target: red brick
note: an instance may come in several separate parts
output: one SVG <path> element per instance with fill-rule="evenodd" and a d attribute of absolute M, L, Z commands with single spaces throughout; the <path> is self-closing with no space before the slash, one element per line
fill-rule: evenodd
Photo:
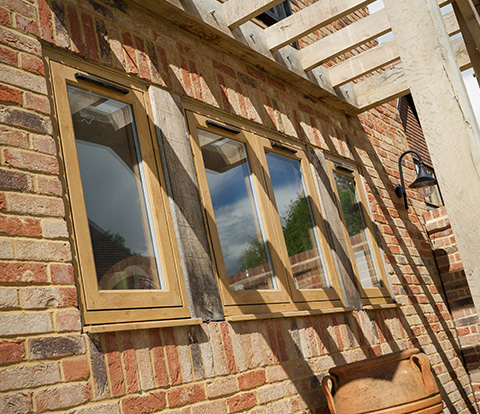
<path fill-rule="evenodd" d="M 78 358 L 76 359 L 62 360 L 62 368 L 65 380 L 68 381 L 76 381 L 85 380 L 90 377 L 90 371 L 87 359 L 85 358 Z"/>
<path fill-rule="evenodd" d="M 221 378 L 210 381 L 207 385 L 207 390 L 208 398 L 210 399 L 228 395 L 236 393 L 239 389 L 238 381 L 236 377 L 230 377 L 226 378 Z"/>
<path fill-rule="evenodd" d="M 49 216 L 64 217 L 65 212 L 63 200 L 59 198 L 36 196 L 21 194 L 15 194 L 8 194 L 9 210 L 12 212 L 44 216 Z"/>
<path fill-rule="evenodd" d="M 80 355 L 85 353 L 85 344 L 82 335 L 69 335 L 67 336 L 43 337 L 28 339 L 29 358 L 33 360 L 38 359 L 43 359 L 68 356 L 73 355 Z"/>
<path fill-rule="evenodd" d="M 147 58 L 145 52 L 145 47 L 142 39 L 136 36 L 134 37 L 135 41 L 135 45 L 138 52 L 138 56 L 139 72 L 140 77 L 147 80 L 150 80 L 150 75 L 147 62 Z"/>
<path fill-rule="evenodd" d="M 4 2 L 3 2 L 10 11 L 15 13 L 32 19 L 37 17 L 36 13 L 36 9 L 32 4 L 18 0 L 8 0 Z"/>
<path fill-rule="evenodd" d="M 74 284 L 74 273 L 73 266 L 69 264 L 50 264 L 50 271 L 52 283 L 59 284 Z"/>
<path fill-rule="evenodd" d="M 151 350 L 153 358 L 153 366 L 155 379 L 158 386 L 162 387 L 168 385 L 168 377 L 166 363 L 165 365 L 164 347 L 163 347 L 159 330 L 151 330 L 150 333 L 151 346 Z"/>
<path fill-rule="evenodd" d="M 41 235 L 41 231 L 40 222 L 38 219 L 28 218 L 23 218 L 8 216 L 4 216 L 0 215 L 0 233 L 4 233 L 10 235 L 28 236 L 33 237 Z"/>
<path fill-rule="evenodd" d="M 38 95 L 29 92 L 25 92 L 25 108 L 29 109 L 46 114 L 50 114 L 51 110 L 50 105 L 48 98 L 44 96 Z"/>
<path fill-rule="evenodd" d="M 16 254 L 19 260 L 45 261 L 66 262 L 71 261 L 72 258 L 70 244 L 67 242 L 46 241 L 34 240 L 27 240 L 20 239 L 15 240 Z"/>
<path fill-rule="evenodd" d="M 19 15 L 17 15 L 16 18 L 16 28 L 24 32 L 35 36 L 39 36 L 40 33 L 38 24 L 35 20 L 29 19 Z"/>
<path fill-rule="evenodd" d="M 70 307 L 77 306 L 77 293 L 75 287 L 43 287 L 23 289 L 20 293 L 22 298 L 23 308 L 28 309 L 33 309 L 65 307 Z"/>
<path fill-rule="evenodd" d="M 23 341 L 19 339 L 11 341 L 4 341 L 0 342 L 0 364 L 6 364 L 23 360 L 25 355 Z"/>
<path fill-rule="evenodd" d="M 5 189 L 25 191 L 24 192 L 32 191 L 33 189 L 31 176 L 29 174 L 8 170 L 0 170 L 0 187 Z"/>
<path fill-rule="evenodd" d="M 239 395 L 232 397 L 227 400 L 227 404 L 229 411 L 229 413 L 233 413 L 241 411 L 246 410 L 255 406 L 256 404 L 256 397 L 254 393 L 244 393 L 246 394 Z"/>
<path fill-rule="evenodd" d="M 134 74 L 138 74 L 138 66 L 136 60 L 135 49 L 133 45 L 132 37 L 130 33 L 123 33 L 122 36 L 123 43 L 126 56 L 126 72 Z"/>
<path fill-rule="evenodd" d="M 137 397 L 129 397 L 122 400 L 122 406 L 124 414 L 144 414 L 162 410 L 166 406 L 165 393 L 161 391 L 150 394 Z"/>
<path fill-rule="evenodd" d="M 33 411 L 31 395 L 28 391 L 21 391 L 21 392 L 6 394 L 0 396 L 0 411 L 3 414 L 8 414 L 29 413 Z"/>
<path fill-rule="evenodd" d="M 203 386 L 199 384 L 195 384 L 186 386 L 174 388 L 167 391 L 167 399 L 169 407 L 176 407 L 183 406 L 188 404 L 192 404 L 199 401 L 206 400 L 205 391 Z"/>
<path fill-rule="evenodd" d="M 172 385 L 177 385 L 182 383 L 182 377 L 177 348 L 176 347 L 174 335 L 172 328 L 167 328 L 163 330 L 165 341 L 165 345 L 164 345 L 166 353 L 168 370 L 170 375 L 170 380 Z"/>
<path fill-rule="evenodd" d="M 80 331 L 82 327 L 79 310 L 67 310 L 63 311 L 55 312 L 54 317 L 55 315 L 56 325 L 58 332 L 63 332 Z"/>
<path fill-rule="evenodd" d="M 80 404 L 88 402 L 90 399 L 90 388 L 88 384 L 84 383 L 80 383 L 74 384 L 50 387 L 39 391 L 34 394 L 34 398 L 36 403 L 37 412 L 59 410 L 76 406 Z"/>
<path fill-rule="evenodd" d="M 0 126 L 0 144 L 16 147 L 23 148 L 28 148 L 29 145 L 28 134 L 25 132 L 3 126 Z"/>
<path fill-rule="evenodd" d="M 114 333 L 108 333 L 103 337 L 105 338 L 106 354 L 107 365 L 110 381 L 111 391 L 113 396 L 117 397 L 125 395 L 125 383 L 123 375 L 120 354 L 118 346 L 116 334 Z"/>
<path fill-rule="evenodd" d="M 137 369 L 137 364 L 135 351 L 131 332 L 122 331 L 124 332 L 119 332 L 120 345 L 122 354 L 123 361 L 125 369 L 127 386 L 127 392 L 131 394 L 140 390 Z"/>
<path fill-rule="evenodd" d="M 0 283 L 47 283 L 47 278 L 45 266 L 46 265 L 33 263 L 0 263 Z"/>
<path fill-rule="evenodd" d="M 3 85 L 0 85 L 0 101 L 6 102 L 7 103 L 11 103 L 19 105 L 21 105 L 23 101 L 22 97 L 22 93 L 20 90 Z"/>
<path fill-rule="evenodd" d="M 236 79 L 236 75 L 235 70 L 234 70 L 230 67 L 220 62 L 213 60 L 213 68 L 214 68 L 221 72 L 221 73 L 226 75 L 232 78 Z"/>
<path fill-rule="evenodd" d="M 96 34 L 94 24 L 92 17 L 88 14 L 82 13 L 81 17 L 84 31 L 85 35 L 86 53 L 87 57 L 93 60 L 98 61 L 98 48 Z"/>
<path fill-rule="evenodd" d="M 43 172 L 53 174 L 58 174 L 59 170 L 58 161 L 56 157 L 18 149 L 4 149 L 4 155 L 5 163 L 12 167 L 25 169 Z"/>
<path fill-rule="evenodd" d="M 58 177 L 42 176 L 37 176 L 37 190 L 39 194 L 51 195 L 55 195 L 60 196 L 63 194 L 63 189 L 61 181 Z"/>
<path fill-rule="evenodd" d="M 223 341 L 228 368 L 229 373 L 233 373 L 236 371 L 236 367 L 233 348 L 231 339 L 229 333 L 228 328 L 228 324 L 224 322 L 220 324 L 220 328 L 222 333 Z"/>
<path fill-rule="evenodd" d="M 16 30 L 11 30 L 4 27 L 0 27 L 0 41 L 3 45 L 8 46 L 14 49 L 19 50 L 39 56 L 41 55 L 41 46 L 39 41 L 29 36 L 24 35 Z"/>
<path fill-rule="evenodd" d="M 0 24 L 3 24 L 7 26 L 11 26 L 10 11 L 2 7 L 0 7 Z"/>
<path fill-rule="evenodd" d="M 84 56 L 85 51 L 84 50 L 84 43 L 82 37 L 80 21 L 76 9 L 71 5 L 67 5 L 67 12 L 68 20 L 70 24 L 70 30 L 72 46 L 74 52 Z"/>
<path fill-rule="evenodd" d="M 253 388 L 258 387 L 266 383 L 266 375 L 264 370 L 257 370 L 240 375 L 238 379 L 240 388 L 240 390 L 245 390 Z"/>

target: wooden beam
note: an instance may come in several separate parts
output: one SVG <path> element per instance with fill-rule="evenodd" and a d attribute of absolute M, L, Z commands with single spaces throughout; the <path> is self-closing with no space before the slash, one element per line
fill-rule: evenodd
<path fill-rule="evenodd" d="M 274 53 L 269 50 L 264 39 L 264 29 L 252 22 L 247 22 L 233 31 L 226 24 L 221 8 L 224 5 L 216 0 L 131 0 L 143 9 L 147 8 L 161 19 L 167 19 L 175 25 L 224 50 L 236 56 L 279 79 L 295 86 L 305 94 L 314 98 L 321 99 L 328 104 L 349 114 L 353 114 L 357 112 L 352 99 L 344 91 L 348 92 L 349 88 L 335 90 L 331 85 L 325 68 L 321 67 L 316 68 L 308 73 L 304 71 L 300 61 L 298 50 L 288 46 Z"/>
<path fill-rule="evenodd" d="M 389 17 L 404 67 L 406 76 L 429 150 L 456 241 L 470 291 L 478 315 L 480 315 L 480 245 L 477 238 L 480 233 L 480 220 L 471 219 L 480 204 L 480 130 L 443 23 L 439 8 L 433 6 L 435 0 L 384 0 L 385 8 Z"/>
<path fill-rule="evenodd" d="M 321 27 L 326 25 L 347 15 L 358 9 L 366 6 L 375 0 L 319 0 L 306 8 L 299 11 L 275 24 L 265 29 L 265 36 L 268 47 L 272 52 L 297 40 Z"/>
<path fill-rule="evenodd" d="M 407 95 L 410 91 L 402 63 L 400 63 L 392 67 L 365 79 L 360 82 L 351 85 L 352 93 L 355 98 L 355 105 L 359 108 L 359 112 L 363 112 L 367 110 L 402 96 Z M 452 48 L 455 54 L 459 67 L 462 71 L 468 69 L 471 65 L 470 59 L 466 49 L 465 43 L 461 37 L 452 41 Z"/>
<path fill-rule="evenodd" d="M 457 0 L 453 5 L 454 11 L 458 19 L 462 34 L 465 40 L 466 46 L 472 62 L 472 66 L 480 87 L 480 18 L 476 11 L 475 7 L 470 0 Z"/>
<path fill-rule="evenodd" d="M 304 69 L 307 71 L 361 45 L 389 32 L 391 29 L 387 16 L 384 10 L 379 11 L 359 20 L 307 46 L 300 50 L 300 56 Z"/>
<path fill-rule="evenodd" d="M 393 39 L 350 58 L 330 68 L 329 71 L 331 83 L 335 87 L 339 86 L 382 67 L 386 66 L 400 59 L 400 56 L 394 39 Z M 449 35 L 459 32 L 459 27 L 453 11 L 444 16 L 444 21 Z"/>
<path fill-rule="evenodd" d="M 334 66 L 329 69 L 330 79 L 334 87 L 340 86 L 367 73 L 373 72 L 373 71 L 396 61 L 399 60 L 399 55 L 395 40 L 390 40 L 362 53 L 352 57 Z"/>
<path fill-rule="evenodd" d="M 222 9 L 227 26 L 232 29 L 238 27 L 253 18 L 284 1 L 282 0 L 229 0 L 222 5 Z"/>

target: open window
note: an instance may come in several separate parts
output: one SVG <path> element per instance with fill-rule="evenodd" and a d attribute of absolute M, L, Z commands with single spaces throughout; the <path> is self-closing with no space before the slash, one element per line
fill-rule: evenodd
<path fill-rule="evenodd" d="M 85 324 L 100 324 L 189 317 L 181 274 L 158 148 L 147 115 L 149 110 L 145 89 L 131 81 L 76 62 L 65 64 L 50 59 L 50 66 L 61 151 L 64 161 L 70 211 L 70 224 L 73 230 L 78 280 L 81 288 L 81 301 Z"/>
<path fill-rule="evenodd" d="M 276 135 L 250 128 L 235 120 L 220 118 L 214 113 L 204 115 L 188 111 L 188 123 L 192 141 L 192 146 L 212 249 L 226 314 L 269 312 L 342 306 L 323 221 L 318 203 L 304 146 Z"/>
<path fill-rule="evenodd" d="M 373 305 L 392 302 L 392 296 L 390 292 L 389 283 L 386 273 L 382 255 L 366 198 L 361 177 L 356 166 L 333 158 L 328 158 L 327 163 L 333 188 L 335 192 L 347 244 L 348 251 L 357 280 L 357 284 L 364 305 Z"/>

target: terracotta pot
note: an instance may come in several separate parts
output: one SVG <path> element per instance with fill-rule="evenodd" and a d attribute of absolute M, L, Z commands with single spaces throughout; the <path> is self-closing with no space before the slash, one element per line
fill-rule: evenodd
<path fill-rule="evenodd" d="M 325 393 L 331 414 L 405 414 L 409 413 L 422 414 L 434 414 L 443 412 L 443 406 L 436 382 L 431 370 L 428 357 L 417 349 L 412 349 L 404 351 L 336 367 L 329 370 L 330 375 L 323 378 L 322 387 Z"/>

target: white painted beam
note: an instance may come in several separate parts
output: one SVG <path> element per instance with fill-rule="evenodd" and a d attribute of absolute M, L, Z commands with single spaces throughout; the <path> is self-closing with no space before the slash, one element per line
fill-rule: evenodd
<path fill-rule="evenodd" d="M 293 42 L 323 26 L 327 25 L 373 2 L 375 0 L 319 0 L 306 8 L 301 10 L 273 25 L 265 29 L 265 36 L 268 47 L 272 52 L 280 48 Z"/>
<path fill-rule="evenodd" d="M 282 2 L 284 0 L 229 0 L 221 6 L 224 15 L 225 21 L 228 27 L 232 29 L 238 27 L 248 21 Z"/>

